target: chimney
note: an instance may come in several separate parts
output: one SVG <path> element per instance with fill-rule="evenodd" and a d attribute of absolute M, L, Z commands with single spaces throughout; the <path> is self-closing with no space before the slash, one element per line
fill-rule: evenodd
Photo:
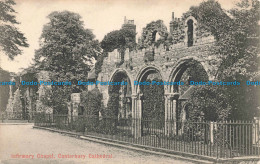
<path fill-rule="evenodd" d="M 174 21 L 174 12 L 172 12 L 172 21 Z"/>

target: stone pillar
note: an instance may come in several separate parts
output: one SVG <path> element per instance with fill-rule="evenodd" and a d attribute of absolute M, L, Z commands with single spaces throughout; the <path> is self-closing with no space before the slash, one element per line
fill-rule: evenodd
<path fill-rule="evenodd" d="M 136 117 L 135 112 L 136 114 L 136 107 L 137 95 L 133 95 L 131 96 L 132 100 L 132 130 L 131 128 L 132 132 L 132 135 L 135 136 L 136 132 L 135 133 L 136 127 L 135 129 L 136 122 L 135 121 Z"/>
<path fill-rule="evenodd" d="M 137 108 L 136 112 L 137 120 L 137 127 L 136 138 L 141 137 L 142 133 L 142 101 L 143 95 L 141 94 L 139 94 L 137 101 Z"/>
<path fill-rule="evenodd" d="M 135 138 L 141 137 L 141 131 L 142 131 L 141 126 L 141 122 L 142 114 L 141 116 L 142 108 L 141 110 L 142 102 L 140 94 L 139 96 L 135 95 L 132 95 L 132 133 Z"/>
<path fill-rule="evenodd" d="M 177 106 L 177 102 L 179 95 L 179 94 L 174 93 L 176 94 L 166 94 L 165 97 L 165 135 L 169 136 L 177 134 L 176 133 L 176 114 Z"/>
<path fill-rule="evenodd" d="M 216 123 L 214 122 L 210 122 L 210 141 L 213 145 L 214 141 L 214 130 L 216 126 Z"/>
<path fill-rule="evenodd" d="M 166 136 L 170 136 L 170 126 L 171 122 L 169 118 L 170 116 L 170 100 L 169 95 L 165 95 L 165 134 Z"/>
<path fill-rule="evenodd" d="M 260 135 L 260 118 L 258 117 L 254 117 L 254 122 L 252 130 L 253 134 L 252 135 L 252 142 L 256 147 L 260 147 L 259 143 Z"/>

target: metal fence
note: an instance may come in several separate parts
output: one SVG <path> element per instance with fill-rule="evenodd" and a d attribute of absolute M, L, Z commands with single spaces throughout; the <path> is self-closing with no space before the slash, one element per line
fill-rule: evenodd
<path fill-rule="evenodd" d="M 34 120 L 34 115 L 35 117 L 36 112 L 4 112 L 0 114 L 0 120 L 3 120 L 1 121 L 6 120 L 27 120 L 29 121 Z"/>
<path fill-rule="evenodd" d="M 35 125 L 72 131 L 76 132 L 80 132 L 84 135 L 88 135 L 110 139 L 140 145 L 167 150 L 172 150 L 172 151 L 199 155 L 202 156 L 212 157 L 217 159 L 224 158 L 222 159 L 246 156 L 260 156 L 260 120 L 248 121 L 234 121 L 212 122 L 191 122 L 165 121 L 129 119 L 107 118 L 90 117 L 80 116 L 56 115 L 38 114 L 35 118 Z M 133 136 L 136 130 L 135 122 L 141 122 L 140 129 L 141 127 L 141 135 L 138 137 Z M 166 130 L 169 125 L 173 129 L 170 133 Z"/>

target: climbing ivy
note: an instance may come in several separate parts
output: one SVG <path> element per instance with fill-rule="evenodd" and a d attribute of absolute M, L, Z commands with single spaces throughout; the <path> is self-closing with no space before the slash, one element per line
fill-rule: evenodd
<path fill-rule="evenodd" d="M 102 93 L 98 90 L 100 89 L 96 88 L 90 91 L 83 91 L 80 96 L 81 100 L 81 104 L 84 108 L 84 115 L 89 116 L 94 116 L 98 117 L 99 115 L 99 111 L 101 111 L 102 97 Z"/>
<path fill-rule="evenodd" d="M 192 13 L 198 21 L 205 25 L 210 32 L 216 37 L 216 43 L 214 47 L 212 47 L 211 52 L 221 60 L 220 66 L 216 75 L 215 75 L 218 80 L 227 81 L 240 81 L 240 86 L 199 87 L 193 92 L 191 100 L 194 105 L 194 109 L 198 109 L 198 113 L 204 113 L 206 119 L 250 119 L 260 114 L 258 110 L 260 106 L 258 102 L 259 96 L 259 89 L 250 87 L 245 85 L 247 80 L 255 80 L 259 79 L 258 63 L 259 59 L 258 55 L 260 51 L 259 38 L 260 2 L 256 0 L 241 1 L 236 7 L 228 11 L 224 11 L 221 7 L 219 3 L 213 0 L 209 0 L 200 4 L 199 6 L 190 8 Z M 214 113 L 218 114 L 213 118 L 207 115 L 207 111 Z"/>
<path fill-rule="evenodd" d="M 165 116 L 164 115 L 164 109 L 165 111 L 164 104 L 164 89 L 163 85 L 145 85 L 143 89 L 143 111 L 142 116 L 144 119 L 153 120 L 164 120 Z M 161 81 L 163 81 L 157 78 L 152 79 L 157 82 Z M 152 80 L 149 79 L 145 81 L 151 82 Z"/>
<path fill-rule="evenodd" d="M 169 34 L 168 33 L 167 28 L 164 24 L 162 20 L 156 20 L 158 21 L 153 21 L 147 24 L 145 28 L 143 29 L 141 37 L 139 40 L 138 44 L 138 48 L 141 49 L 146 48 L 153 45 L 154 43 L 156 46 L 160 46 L 158 45 L 166 43 Z M 161 36 L 160 37 L 157 41 L 157 38 L 155 38 L 157 33 Z"/>

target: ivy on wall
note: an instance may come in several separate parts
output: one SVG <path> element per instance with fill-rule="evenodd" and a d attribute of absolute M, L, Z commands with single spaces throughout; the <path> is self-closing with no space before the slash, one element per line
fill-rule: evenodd
<path fill-rule="evenodd" d="M 163 85 L 145 85 L 143 89 L 143 106 L 142 117 L 145 119 L 152 120 L 150 119 L 159 120 L 164 120 L 165 116 L 164 111 L 165 111 L 164 104 L 164 89 Z M 159 82 L 161 80 L 157 78 L 152 79 Z M 145 81 L 147 81 L 151 82 L 152 80 L 149 79 Z"/>
<path fill-rule="evenodd" d="M 81 100 L 81 104 L 84 108 L 84 115 L 89 116 L 97 116 L 98 118 L 99 112 L 100 110 L 101 112 L 102 98 L 102 93 L 98 90 L 100 89 L 96 88 L 90 91 L 83 91 L 80 96 Z"/>
<path fill-rule="evenodd" d="M 153 21 L 146 25 L 145 29 L 144 27 L 143 29 L 141 37 L 138 42 L 138 48 L 141 49 L 146 48 L 153 45 L 154 43 L 157 47 L 158 46 L 163 43 L 163 44 L 165 43 L 167 39 L 169 34 L 167 30 L 167 28 L 164 24 L 162 20 L 156 20 L 158 21 Z M 157 36 L 159 33 L 160 38 L 156 38 L 156 34 Z"/>

